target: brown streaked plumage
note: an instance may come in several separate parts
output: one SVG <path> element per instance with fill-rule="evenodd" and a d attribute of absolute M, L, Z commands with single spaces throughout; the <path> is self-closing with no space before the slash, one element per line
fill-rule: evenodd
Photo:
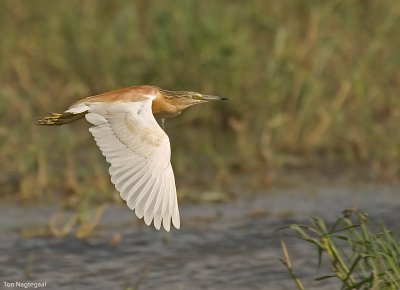
<path fill-rule="evenodd" d="M 229 98 L 207 95 L 203 95 L 195 92 L 185 91 L 169 91 L 161 89 L 155 86 L 144 85 L 142 86 L 132 86 L 84 98 L 74 103 L 70 108 L 74 108 L 86 103 L 94 103 L 98 102 L 103 103 L 126 102 L 137 102 L 147 100 L 146 95 L 153 95 L 156 97 L 152 103 L 152 112 L 155 117 L 162 119 L 174 117 L 181 113 L 185 109 L 193 105 L 211 100 L 226 100 Z M 62 125 L 84 117 L 85 113 L 79 116 L 68 114 L 68 109 L 65 114 L 54 113 L 50 113 L 42 119 L 38 120 L 38 125 Z"/>
<path fill-rule="evenodd" d="M 185 91 L 167 91 L 154 86 L 133 86 L 81 99 L 63 113 L 50 113 L 38 121 L 38 125 L 63 125 L 85 117 L 93 126 L 89 129 L 101 151 L 111 165 L 109 170 L 111 179 L 120 195 L 139 218 L 143 218 L 147 225 L 154 221 L 154 226 L 158 229 L 163 225 L 164 229 L 170 231 L 171 220 L 176 229 L 180 227 L 180 220 L 176 192 L 175 181 L 170 160 L 170 147 L 169 138 L 157 123 L 154 117 L 161 119 L 163 124 L 165 118 L 174 117 L 190 106 L 212 100 L 226 100 L 227 98 Z"/>

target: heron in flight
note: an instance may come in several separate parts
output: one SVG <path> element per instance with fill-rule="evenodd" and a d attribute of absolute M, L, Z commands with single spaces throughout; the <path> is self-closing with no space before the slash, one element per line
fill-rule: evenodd
<path fill-rule="evenodd" d="M 180 220 L 174 175 L 170 160 L 171 152 L 169 139 L 167 135 L 154 118 L 160 119 L 163 127 L 165 118 L 177 116 L 185 109 L 193 105 L 213 100 L 225 100 L 229 98 L 184 91 L 167 91 L 154 86 L 132 86 L 117 90 L 81 99 L 63 113 L 50 113 L 38 121 L 38 125 L 62 125 L 84 118 L 93 126 L 89 129 L 102 153 L 110 165 L 109 172 L 111 176 L 111 180 L 121 197 L 140 219 L 144 217 L 145 224 L 149 225 L 153 222 L 156 229 L 160 229 L 161 223 L 166 231 L 170 230 L 171 220 L 174 227 L 180 229 Z"/>

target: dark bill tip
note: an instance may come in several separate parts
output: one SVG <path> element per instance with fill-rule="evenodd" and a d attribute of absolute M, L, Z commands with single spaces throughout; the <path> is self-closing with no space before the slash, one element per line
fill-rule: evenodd
<path fill-rule="evenodd" d="M 203 99 L 206 100 L 229 100 L 229 98 L 227 97 L 214 96 L 210 95 L 203 95 Z"/>

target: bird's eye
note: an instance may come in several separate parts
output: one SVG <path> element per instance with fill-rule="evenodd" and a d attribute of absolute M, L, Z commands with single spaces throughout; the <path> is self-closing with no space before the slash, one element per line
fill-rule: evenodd
<path fill-rule="evenodd" d="M 196 100 L 201 99 L 201 95 L 199 94 L 194 94 L 193 96 L 193 100 L 194 99 Z"/>

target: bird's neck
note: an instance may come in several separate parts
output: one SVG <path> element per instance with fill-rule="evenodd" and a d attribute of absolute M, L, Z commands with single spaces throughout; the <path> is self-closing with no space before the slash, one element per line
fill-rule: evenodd
<path fill-rule="evenodd" d="M 161 95 L 159 95 L 154 101 L 153 99 L 152 107 L 152 111 L 154 116 L 158 118 L 169 118 L 174 117 L 181 113 L 182 109 L 168 99 Z"/>

